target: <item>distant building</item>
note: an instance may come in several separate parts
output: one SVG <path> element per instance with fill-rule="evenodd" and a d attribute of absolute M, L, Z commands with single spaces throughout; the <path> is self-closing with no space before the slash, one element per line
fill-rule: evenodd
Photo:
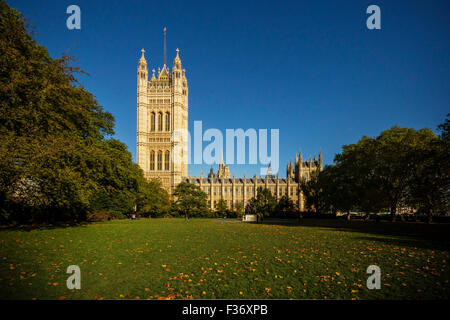
<path fill-rule="evenodd" d="M 199 177 L 186 177 L 181 180 L 198 185 L 208 196 L 208 204 L 211 209 L 215 209 L 217 204 L 220 199 L 224 200 L 229 208 L 234 208 L 238 205 L 245 207 L 249 199 L 256 196 L 258 187 L 266 188 L 271 191 L 275 198 L 278 200 L 283 196 L 287 195 L 293 202 L 300 211 L 304 211 L 304 200 L 302 192 L 300 190 L 300 177 L 308 179 L 313 171 L 318 170 L 322 170 L 323 166 L 322 153 L 319 154 L 319 159 L 315 158 L 303 162 L 301 152 L 295 159 L 294 166 L 291 161 L 287 166 L 286 171 L 286 178 L 280 178 L 277 173 L 276 177 L 272 175 L 271 167 L 269 164 L 268 173 L 264 178 L 255 176 L 247 178 L 245 173 L 243 178 L 230 177 L 229 167 L 221 160 L 218 171 L 214 174 L 212 167 L 207 177 L 203 177 L 203 170 Z"/>

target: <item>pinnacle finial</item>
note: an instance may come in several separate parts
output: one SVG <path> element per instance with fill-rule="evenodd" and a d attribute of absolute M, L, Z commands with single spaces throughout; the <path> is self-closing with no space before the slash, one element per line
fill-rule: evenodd
<path fill-rule="evenodd" d="M 140 62 L 146 63 L 145 57 L 144 52 L 145 54 L 145 51 L 142 47 L 141 51 L 141 55 Z"/>

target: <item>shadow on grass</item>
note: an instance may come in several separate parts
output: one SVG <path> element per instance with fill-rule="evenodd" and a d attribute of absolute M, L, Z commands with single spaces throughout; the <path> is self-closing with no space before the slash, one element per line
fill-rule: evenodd
<path fill-rule="evenodd" d="M 300 222 L 295 219 L 288 220 L 278 219 L 267 219 L 258 224 L 270 225 L 299 226 L 324 228 L 342 232 L 353 232 L 367 235 L 360 238 L 368 240 L 377 241 L 394 245 L 425 248 L 430 249 L 438 249 L 446 251 L 450 251 L 450 224 L 444 223 L 429 224 L 421 222 L 394 222 L 382 221 L 378 222 L 357 220 L 349 221 L 342 219 L 324 219 L 306 218 Z"/>
<path fill-rule="evenodd" d="M 0 226 L 0 231 L 5 230 L 25 231 L 42 230 L 48 230 L 65 228 L 78 227 L 85 227 L 90 224 L 92 223 L 89 222 L 74 222 L 70 223 L 62 223 L 46 224 L 42 224 L 20 225 L 14 225 Z"/>

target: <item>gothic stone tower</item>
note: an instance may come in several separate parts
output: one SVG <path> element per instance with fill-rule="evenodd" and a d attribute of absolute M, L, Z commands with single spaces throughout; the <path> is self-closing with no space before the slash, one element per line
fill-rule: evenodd
<path fill-rule="evenodd" d="M 182 66 L 178 48 L 173 64 L 173 68 L 171 73 L 166 65 L 165 56 L 162 69 L 158 68 L 158 74 L 156 78 L 154 68 L 149 82 L 147 63 L 144 54 L 144 49 L 142 49 L 142 55 L 139 62 L 137 77 L 137 162 L 144 172 L 146 179 L 160 179 L 164 188 L 171 194 L 175 186 L 181 182 L 182 178 L 187 176 L 188 141 L 187 137 L 188 121 L 188 86 L 185 71 Z"/>

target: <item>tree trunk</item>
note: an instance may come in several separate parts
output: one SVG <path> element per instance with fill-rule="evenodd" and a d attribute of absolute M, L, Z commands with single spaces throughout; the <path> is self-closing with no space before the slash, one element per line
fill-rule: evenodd
<path fill-rule="evenodd" d="M 351 217 L 350 210 L 348 211 L 347 220 L 350 221 L 351 219 Z"/>
<path fill-rule="evenodd" d="M 427 223 L 432 223 L 432 209 L 430 209 L 428 213 L 428 218 Z"/>

